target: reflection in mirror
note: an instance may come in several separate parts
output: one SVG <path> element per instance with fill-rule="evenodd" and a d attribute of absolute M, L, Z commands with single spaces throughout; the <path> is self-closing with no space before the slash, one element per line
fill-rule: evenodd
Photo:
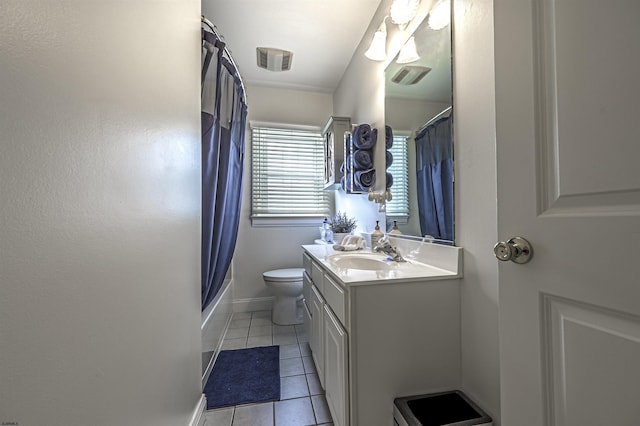
<path fill-rule="evenodd" d="M 443 240 L 452 244 L 454 240 L 453 172 L 452 93 L 452 53 L 450 24 L 438 30 L 430 29 L 428 16 L 416 30 L 406 46 L 385 70 L 385 124 L 393 133 L 393 145 L 390 150 L 394 157 L 388 170 L 393 181 L 391 188 L 393 200 L 387 203 L 387 230 L 391 229 L 395 221 L 402 234 L 420 237 L 428 235 L 438 240 Z M 412 42 L 419 59 L 404 64 L 403 57 L 413 53 Z"/>

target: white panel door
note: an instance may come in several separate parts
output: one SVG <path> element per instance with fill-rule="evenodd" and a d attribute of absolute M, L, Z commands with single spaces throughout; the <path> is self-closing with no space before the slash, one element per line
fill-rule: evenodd
<path fill-rule="evenodd" d="M 528 263 L 499 262 L 501 387 L 502 424 L 506 426 L 551 425 L 640 426 L 640 281 L 637 270 L 640 263 L 640 124 L 640 1 L 634 0 L 494 0 L 498 179 L 498 238 L 503 241 L 518 235 L 527 238 L 534 247 L 534 258 Z"/>

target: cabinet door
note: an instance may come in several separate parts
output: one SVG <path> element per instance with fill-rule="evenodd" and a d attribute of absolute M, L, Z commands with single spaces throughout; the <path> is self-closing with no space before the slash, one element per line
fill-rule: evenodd
<path fill-rule="evenodd" d="M 336 426 L 349 426 L 348 383 L 348 340 L 347 333 L 326 304 L 324 310 L 324 341 L 325 385 L 326 399 L 333 421 Z"/>
<path fill-rule="evenodd" d="M 311 314 L 311 332 L 309 337 L 309 341 L 313 359 L 315 364 L 321 386 L 325 389 L 325 366 L 323 340 L 324 330 L 323 313 L 324 301 L 314 284 L 312 287 Z"/>

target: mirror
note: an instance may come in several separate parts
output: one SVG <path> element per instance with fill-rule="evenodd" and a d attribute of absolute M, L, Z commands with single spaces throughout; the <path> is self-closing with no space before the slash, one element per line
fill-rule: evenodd
<path fill-rule="evenodd" d="M 386 170 L 396 177 L 391 188 L 393 199 L 387 206 L 387 225 L 389 231 L 395 220 L 401 234 L 420 237 L 428 235 L 449 244 L 454 242 L 453 220 L 454 216 L 453 195 L 453 142 L 452 41 L 450 24 L 438 30 L 431 29 L 428 15 L 413 34 L 416 50 L 420 58 L 414 62 L 398 64 L 398 57 L 403 55 L 403 50 L 385 69 L 385 124 L 392 129 L 394 141 L 393 165 Z M 408 206 L 408 216 L 402 213 L 402 207 L 397 205 L 402 203 L 404 198 L 400 174 L 402 137 L 406 138 L 407 174 L 406 198 Z"/>

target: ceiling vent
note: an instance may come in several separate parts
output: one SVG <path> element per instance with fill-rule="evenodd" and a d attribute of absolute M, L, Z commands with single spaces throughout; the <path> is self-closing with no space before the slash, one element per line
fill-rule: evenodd
<path fill-rule="evenodd" d="M 404 85 L 411 85 L 416 84 L 425 76 L 432 70 L 428 67 L 416 66 L 404 66 L 399 69 L 397 73 L 392 77 L 391 81 L 394 83 Z"/>
<path fill-rule="evenodd" d="M 278 49 L 259 47 L 256 48 L 257 58 L 257 65 L 260 67 L 268 70 L 277 72 L 290 70 L 291 66 L 293 53 L 289 51 Z"/>

